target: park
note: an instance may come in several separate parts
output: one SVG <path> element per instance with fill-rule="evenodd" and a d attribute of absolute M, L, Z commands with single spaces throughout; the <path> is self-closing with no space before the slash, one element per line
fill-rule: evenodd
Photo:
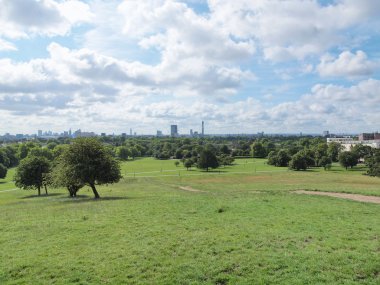
<path fill-rule="evenodd" d="M 70 197 L 64 187 L 49 190 L 49 195 L 38 196 L 36 191 L 16 189 L 12 179 L 16 168 L 10 168 L 5 179 L 0 180 L 1 243 L 0 284 L 378 284 L 380 279 L 380 213 L 378 204 L 361 202 L 331 197 L 297 194 L 296 190 L 358 194 L 375 197 L 380 197 L 378 178 L 365 175 L 367 167 L 361 164 L 348 170 L 334 162 L 328 171 L 314 166 L 304 171 L 293 171 L 286 167 L 276 167 L 268 164 L 265 158 L 238 158 L 231 164 L 207 171 L 193 167 L 187 169 L 182 163 L 175 164 L 176 159 L 161 160 L 150 157 L 138 157 L 120 163 L 122 179 L 117 183 L 97 186 L 102 199 L 94 199 L 91 187 L 84 186 L 75 198 Z"/>

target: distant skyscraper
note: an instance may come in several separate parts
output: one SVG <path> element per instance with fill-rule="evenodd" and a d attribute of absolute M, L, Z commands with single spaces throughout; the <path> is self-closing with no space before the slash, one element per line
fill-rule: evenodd
<path fill-rule="evenodd" d="M 202 136 L 204 136 L 204 121 L 202 121 Z"/>
<path fill-rule="evenodd" d="M 162 137 L 163 135 L 162 131 L 158 130 L 157 131 L 157 137 Z"/>
<path fill-rule="evenodd" d="M 170 133 L 172 134 L 170 135 L 174 137 L 178 135 L 178 129 L 177 125 L 171 125 L 171 132 Z"/>
<path fill-rule="evenodd" d="M 193 131 L 194 130 L 190 129 L 190 136 L 193 136 Z"/>
<path fill-rule="evenodd" d="M 132 128 L 130 128 L 130 136 L 132 136 Z"/>
<path fill-rule="evenodd" d="M 38 130 L 38 136 L 41 137 L 42 135 L 42 130 Z"/>

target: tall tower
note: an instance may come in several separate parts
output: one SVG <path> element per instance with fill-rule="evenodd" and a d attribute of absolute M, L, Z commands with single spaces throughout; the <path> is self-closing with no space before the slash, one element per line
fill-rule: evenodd
<path fill-rule="evenodd" d="M 172 137 L 174 137 L 178 136 L 178 126 L 176 125 L 171 125 L 171 132 L 170 132 Z"/>
<path fill-rule="evenodd" d="M 202 121 L 202 138 L 204 135 L 204 121 Z"/>

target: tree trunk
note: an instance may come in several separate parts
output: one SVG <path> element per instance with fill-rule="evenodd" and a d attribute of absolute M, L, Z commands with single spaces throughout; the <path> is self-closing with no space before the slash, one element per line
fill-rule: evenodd
<path fill-rule="evenodd" d="M 40 196 L 41 195 L 40 186 L 38 186 L 38 196 Z"/>
<path fill-rule="evenodd" d="M 90 184 L 90 188 L 91 187 L 95 197 L 95 199 L 101 198 L 100 197 L 96 189 L 95 184 Z"/>
<path fill-rule="evenodd" d="M 47 187 L 48 186 L 44 185 L 46 195 L 48 195 Z"/>

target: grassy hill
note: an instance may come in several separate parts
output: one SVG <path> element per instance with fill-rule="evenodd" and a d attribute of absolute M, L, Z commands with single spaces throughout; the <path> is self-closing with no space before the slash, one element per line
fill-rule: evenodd
<path fill-rule="evenodd" d="M 182 166 L 176 167 L 172 160 L 162 161 L 146 158 L 122 164 L 122 172 L 125 178 L 117 184 L 98 188 L 102 199 L 95 201 L 89 189 L 82 189 L 76 199 L 69 198 L 64 190 L 52 190 L 49 196 L 35 197 L 36 192 L 19 190 L 0 193 L 0 247 L 0 284 L 344 284 L 380 284 L 380 205 L 363 203 L 327 197 L 318 197 L 293 194 L 291 190 L 306 189 L 367 194 L 380 196 L 380 179 L 364 176 L 362 168 L 346 171 L 335 164 L 331 171 L 315 169 L 304 172 L 295 172 L 266 165 L 264 160 L 241 159 L 236 161 L 237 165 L 227 167 L 208 173 L 194 169 L 187 171 Z M 12 169 L 6 180 L 0 180 L 0 191 L 14 189 L 11 181 Z"/>

